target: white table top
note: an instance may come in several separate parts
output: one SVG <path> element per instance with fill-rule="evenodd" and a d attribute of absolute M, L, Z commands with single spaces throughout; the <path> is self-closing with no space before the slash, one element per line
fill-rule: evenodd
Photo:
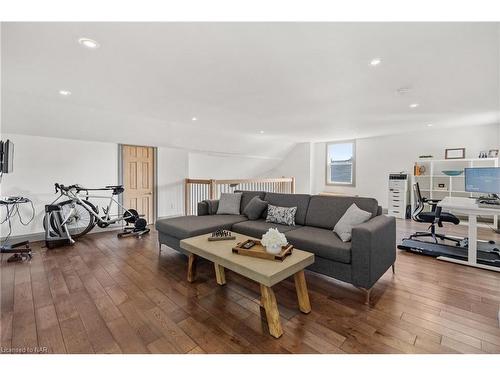
<path fill-rule="evenodd" d="M 484 208 L 479 206 L 476 199 L 465 197 L 446 197 L 437 204 L 445 210 L 466 214 L 479 215 L 500 215 L 500 208 L 496 207 L 490 207 Z"/>

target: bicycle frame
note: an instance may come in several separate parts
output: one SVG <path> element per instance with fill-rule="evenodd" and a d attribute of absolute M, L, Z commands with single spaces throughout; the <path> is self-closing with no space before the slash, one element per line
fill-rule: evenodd
<path fill-rule="evenodd" d="M 84 189 L 80 191 L 86 191 L 86 194 L 81 194 L 75 189 L 71 189 L 67 191 L 60 191 L 60 196 L 54 200 L 51 204 L 55 204 L 63 196 L 67 197 L 74 202 L 78 202 L 90 213 L 95 217 L 97 221 L 109 225 L 119 222 L 125 219 L 124 215 L 127 211 L 132 216 L 134 215 L 112 196 L 106 195 L 97 195 L 89 194 L 87 190 Z M 105 216 L 101 217 L 91 209 L 88 208 L 84 201 L 89 201 L 89 198 L 102 199 L 109 199 L 109 202 L 104 210 Z M 118 206 L 119 212 L 117 215 L 109 215 L 114 202 Z M 71 219 L 75 211 L 74 206 L 61 224 L 64 225 L 67 221 Z"/>

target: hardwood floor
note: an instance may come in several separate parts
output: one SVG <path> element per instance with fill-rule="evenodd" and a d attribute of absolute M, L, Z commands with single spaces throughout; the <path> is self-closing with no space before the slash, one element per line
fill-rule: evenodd
<path fill-rule="evenodd" d="M 500 273 L 466 267 L 404 252 L 398 250 L 395 275 L 389 270 L 372 290 L 372 307 L 364 306 L 364 294 L 354 287 L 327 277 L 306 271 L 312 311 L 308 316 L 298 311 L 293 277 L 273 288 L 279 305 L 284 333 L 280 339 L 274 339 L 268 333 L 264 315 L 259 307 L 260 293 L 258 285 L 229 271 L 226 272 L 227 283 L 224 287 L 217 286 L 213 265 L 207 262 L 198 263 L 196 283 L 191 284 L 186 281 L 187 258 L 164 246 L 159 257 L 156 233 L 152 232 L 143 239 L 117 239 L 115 233 L 90 234 L 71 247 L 49 250 L 36 243 L 32 263 L 6 263 L 7 256 L 3 257 L 1 265 L 1 346 L 4 353 L 7 348 L 37 348 L 55 353 L 500 353 L 500 330 L 497 318 L 500 301 Z M 411 232 L 425 227 L 409 221 L 398 221 L 398 240 Z M 500 236 L 487 229 L 480 229 L 479 238 L 500 240 Z M 449 233 L 464 235 L 466 227 L 447 227 Z"/>

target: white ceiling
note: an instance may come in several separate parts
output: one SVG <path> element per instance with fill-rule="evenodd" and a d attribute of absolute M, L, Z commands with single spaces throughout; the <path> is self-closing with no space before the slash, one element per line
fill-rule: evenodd
<path fill-rule="evenodd" d="M 3 130 L 7 132 L 169 146 L 218 152 L 276 156 L 295 142 L 374 136 L 423 129 L 430 122 L 436 127 L 492 124 L 499 122 L 500 84 L 500 29 L 498 23 L 2 23 L 2 78 Z M 96 50 L 85 49 L 76 42 L 81 37 L 93 38 L 102 45 Z M 383 60 L 378 67 L 370 67 L 369 61 L 378 56 Z M 396 89 L 411 86 L 409 94 L 397 95 Z M 64 98 L 57 93 L 61 89 L 71 90 L 72 95 Z M 414 102 L 421 104 L 416 110 L 407 107 Z"/>

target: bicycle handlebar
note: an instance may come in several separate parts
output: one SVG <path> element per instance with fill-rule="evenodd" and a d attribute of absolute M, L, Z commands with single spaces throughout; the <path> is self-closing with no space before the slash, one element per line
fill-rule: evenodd
<path fill-rule="evenodd" d="M 59 191 L 60 190 L 66 192 L 67 192 L 72 189 L 77 188 L 77 185 L 72 185 L 66 186 L 62 184 L 56 183 L 54 184 L 55 188 L 55 192 L 58 193 Z"/>

